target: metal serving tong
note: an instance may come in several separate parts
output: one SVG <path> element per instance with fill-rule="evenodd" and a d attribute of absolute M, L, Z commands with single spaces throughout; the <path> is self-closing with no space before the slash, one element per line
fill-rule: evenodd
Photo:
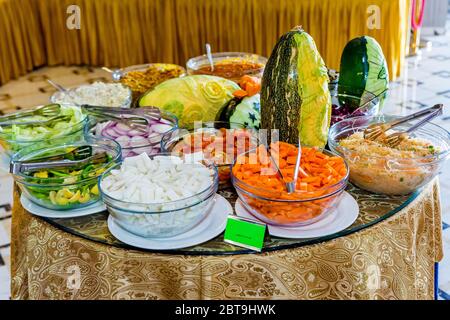
<path fill-rule="evenodd" d="M 298 150 L 295 167 L 294 171 L 294 175 L 292 181 L 286 183 L 287 192 L 290 193 L 291 193 L 295 192 L 298 175 L 300 167 L 300 161 L 302 152 L 301 149 L 301 145 L 299 144 Z"/>
<path fill-rule="evenodd" d="M 388 146 L 393 148 L 394 147 L 398 146 L 401 142 L 407 139 L 408 139 L 410 133 L 411 133 L 419 128 L 437 116 L 442 114 L 443 110 L 443 106 L 444 105 L 440 104 L 438 109 L 431 113 L 426 117 L 403 132 L 397 132 L 389 135 L 383 139 L 383 143 Z"/>
<path fill-rule="evenodd" d="M 288 189 L 288 188 L 282 173 L 277 163 L 273 157 L 272 157 L 269 146 L 266 144 L 264 144 L 265 147 L 268 155 L 272 164 L 275 168 L 277 172 L 277 173 L 281 179 L 285 182 L 286 189 Z"/>
<path fill-rule="evenodd" d="M 154 120 L 161 120 L 161 112 L 159 108 L 155 107 L 145 107 L 129 109 L 129 108 L 106 107 L 100 106 L 86 105 L 82 105 L 82 108 L 87 112 L 99 112 L 108 114 L 123 115 L 123 114 L 130 115 L 137 115 L 145 117 Z"/>
<path fill-rule="evenodd" d="M 42 169 L 47 169 L 71 167 L 78 167 L 86 165 L 90 163 L 95 164 L 105 162 L 107 158 L 106 152 L 102 152 L 92 155 L 93 150 L 91 146 L 85 145 L 76 148 L 66 153 L 51 156 L 28 160 L 11 162 L 10 167 L 10 172 L 13 174 L 17 174 L 23 172 L 29 172 L 38 171 Z"/>
<path fill-rule="evenodd" d="M 285 184 L 286 189 L 288 193 L 294 193 L 296 189 L 296 185 L 298 177 L 299 172 L 301 172 L 303 176 L 308 176 L 306 172 L 300 167 L 300 163 L 302 151 L 301 150 L 301 145 L 299 144 L 298 150 L 295 167 L 294 171 L 294 175 L 292 181 L 288 182 L 286 182 L 280 169 L 278 165 L 274 159 L 273 158 L 267 145 L 265 145 L 267 152 L 270 158 L 272 163 L 275 167 L 280 177 L 283 181 Z"/>
<path fill-rule="evenodd" d="M 13 120 L 19 119 L 21 118 L 40 115 L 40 116 L 51 117 L 55 117 L 59 115 L 61 106 L 58 104 L 48 104 L 50 105 L 45 105 L 40 107 L 33 110 L 22 112 L 16 113 L 9 115 L 4 116 L 0 116 L 0 124 L 13 124 Z"/>
<path fill-rule="evenodd" d="M 370 140 L 374 141 L 384 136 L 386 131 L 392 128 L 401 124 L 427 115 L 436 113 L 437 116 L 439 112 L 442 113 L 443 104 L 437 104 L 432 107 L 423 110 L 401 118 L 397 120 L 387 123 L 376 123 L 369 126 L 364 130 L 364 138 Z M 431 118 L 427 120 L 428 122 Z"/>
<path fill-rule="evenodd" d="M 1 127 L 2 126 L 20 125 L 23 126 L 36 126 L 49 125 L 53 122 L 65 121 L 69 121 L 72 117 L 69 115 L 58 115 L 60 116 L 53 117 L 47 120 L 43 121 L 39 121 L 19 122 L 16 121 L 0 122 Z"/>
<path fill-rule="evenodd" d="M 136 112 L 133 110 L 123 108 L 111 107 L 102 107 L 98 106 L 82 105 L 82 109 L 86 111 L 89 114 L 98 118 L 108 120 L 112 120 L 119 123 L 122 123 L 137 131 L 146 132 L 148 129 L 149 122 L 151 119 L 150 115 L 143 112 Z M 157 113 L 155 112 L 152 118 L 159 120 L 161 116 L 157 117 Z"/>

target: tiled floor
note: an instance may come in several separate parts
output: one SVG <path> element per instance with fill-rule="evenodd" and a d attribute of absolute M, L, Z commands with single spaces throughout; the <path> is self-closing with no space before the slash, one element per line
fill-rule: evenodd
<path fill-rule="evenodd" d="M 446 107 L 443 115 L 434 122 L 450 130 L 450 15 L 447 35 L 429 38 L 433 43 L 432 51 L 423 51 L 421 58 L 408 58 L 408 65 L 401 80 L 392 83 L 389 97 L 386 103 L 384 113 L 391 114 L 406 114 L 437 103 L 443 103 Z M 69 68 L 59 67 L 50 69 L 46 68 L 38 70 L 32 74 L 17 81 L 13 81 L 0 88 L 0 111 L 8 112 L 33 105 L 46 102 L 48 95 L 52 90 L 45 82 L 46 77 L 50 77 L 63 85 L 69 86 L 108 76 L 98 69 L 84 68 Z M 9 298 L 9 267 L 10 210 L 12 183 L 9 177 L 0 173 L 0 206 L 0 229 L 0 300 Z M 444 260 L 440 263 L 439 282 L 439 298 L 450 300 L 450 167 L 448 163 L 441 176 L 442 207 L 444 247 Z"/>

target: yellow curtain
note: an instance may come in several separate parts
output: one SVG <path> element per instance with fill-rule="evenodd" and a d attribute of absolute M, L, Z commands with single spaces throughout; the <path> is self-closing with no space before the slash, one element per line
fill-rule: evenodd
<path fill-rule="evenodd" d="M 36 5 L 36 1 L 31 0 L 0 0 L 0 84 L 4 83 L 11 79 L 15 78 L 33 69 L 33 67 L 45 64 L 46 60 L 43 39 L 39 25 L 39 17 Z"/>
<path fill-rule="evenodd" d="M 25 73 L 34 66 L 65 64 L 86 64 L 98 66 L 124 66 L 148 62 L 173 62 L 184 65 L 188 58 L 203 53 L 205 42 L 211 43 L 214 51 L 247 51 L 269 56 L 273 47 L 279 36 L 296 25 L 300 25 L 313 36 L 326 63 L 330 68 L 339 69 L 340 56 L 344 46 L 350 39 L 364 34 L 372 36 L 379 41 L 385 54 L 392 79 L 398 76 L 404 61 L 406 42 L 409 0 L 247 0 L 21 0 L 0 0 L 0 84 Z M 81 30 L 70 30 L 66 27 L 67 7 L 74 4 L 81 8 Z M 369 6 L 377 6 L 380 10 L 380 29 L 369 29 L 367 22 L 371 14 L 368 10 Z"/>

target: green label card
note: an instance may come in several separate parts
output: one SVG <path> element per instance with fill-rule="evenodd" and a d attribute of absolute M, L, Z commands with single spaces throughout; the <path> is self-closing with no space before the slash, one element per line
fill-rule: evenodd
<path fill-rule="evenodd" d="M 235 245 L 247 248 L 253 250 L 257 251 L 261 251 L 264 244 L 264 240 L 266 232 L 266 225 L 260 222 L 239 217 L 231 214 L 228 218 L 224 236 L 224 241 Z"/>

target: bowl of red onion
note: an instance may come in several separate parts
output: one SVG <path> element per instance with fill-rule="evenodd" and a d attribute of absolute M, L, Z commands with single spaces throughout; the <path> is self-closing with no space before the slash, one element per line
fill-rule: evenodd
<path fill-rule="evenodd" d="M 359 116 L 375 116 L 380 112 L 385 95 L 386 92 L 376 95 L 366 91 L 361 97 L 359 97 L 347 94 L 339 93 L 331 96 L 332 106 L 331 125 L 340 121 L 347 118 Z"/>
<path fill-rule="evenodd" d="M 88 124 L 86 127 L 86 134 L 98 137 L 103 137 L 112 139 L 119 143 L 122 149 L 122 157 L 124 158 L 138 155 L 145 152 L 149 155 L 153 155 L 161 152 L 161 142 L 163 135 L 175 130 L 178 126 L 178 121 L 175 115 L 165 111 L 161 110 L 158 118 L 151 118 L 148 122 L 147 130 L 136 130 L 122 122 L 117 122 L 113 120 L 106 120 L 90 115 Z"/>

